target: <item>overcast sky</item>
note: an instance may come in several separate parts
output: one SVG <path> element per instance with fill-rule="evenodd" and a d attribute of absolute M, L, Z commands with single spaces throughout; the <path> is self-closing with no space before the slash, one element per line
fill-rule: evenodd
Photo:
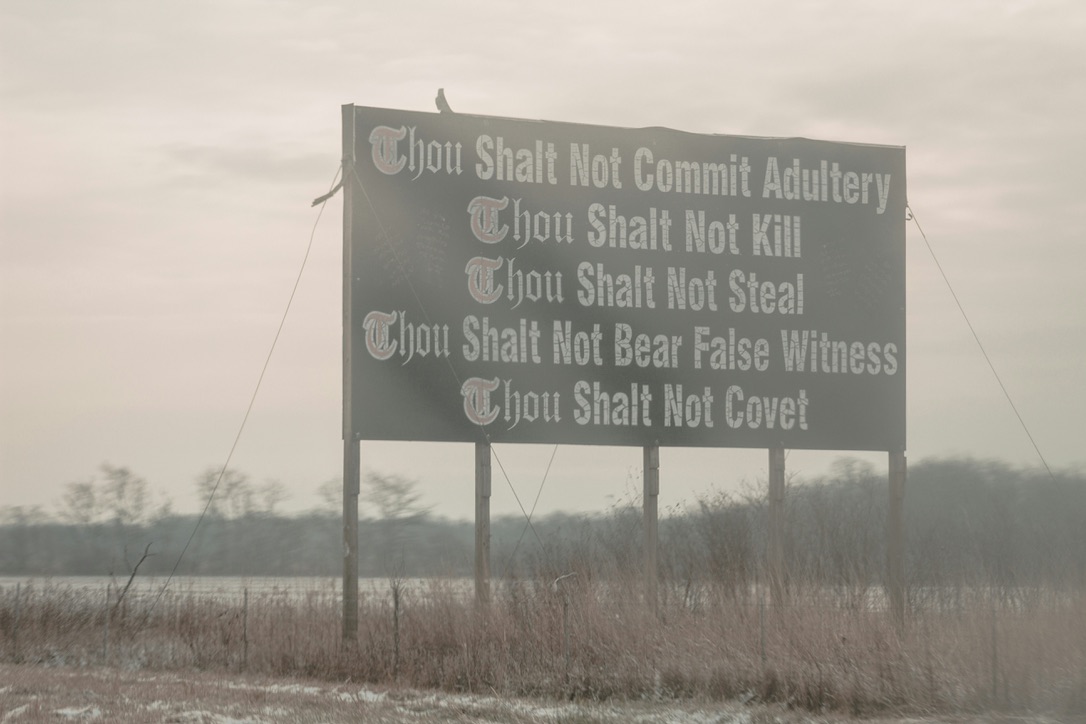
<path fill-rule="evenodd" d="M 808 138 L 906 146 L 909 201 L 1039 448 L 1054 468 L 1086 465 L 1086 284 L 1086 6 L 1080 2 L 665 2 L 596 2 L 502 3 L 205 0 L 201 2 L 0 0 L 0 506 L 39 505 L 52 512 L 67 483 L 91 479 L 102 462 L 129 467 L 183 510 L 196 509 L 193 479 L 226 458 L 273 338 L 318 213 L 308 203 L 329 188 L 340 158 L 341 103 L 430 111 L 438 86 L 460 112 L 632 127 L 661 126 L 695 132 Z M 341 196 L 325 206 L 304 278 L 231 467 L 287 485 L 293 509 L 317 506 L 316 488 L 341 473 Z M 1040 463 L 953 302 L 913 222 L 908 224 L 908 459 L 964 454 L 1035 466 Z M 538 508 L 598 511 L 640 487 L 640 448 L 559 447 Z M 365 443 L 362 469 L 417 477 L 425 500 L 441 515 L 469 518 L 473 509 L 472 445 Z M 714 488 L 736 490 L 765 478 L 765 450 L 663 450 L 660 504 L 672 505 Z M 553 446 L 495 446 L 502 466 L 527 507 L 534 498 Z M 788 457 L 789 470 L 807 478 L 823 474 L 840 453 L 795 452 Z M 492 509 L 496 515 L 518 509 L 500 468 L 496 468 Z M 857 456 L 885 469 L 885 454 Z"/>

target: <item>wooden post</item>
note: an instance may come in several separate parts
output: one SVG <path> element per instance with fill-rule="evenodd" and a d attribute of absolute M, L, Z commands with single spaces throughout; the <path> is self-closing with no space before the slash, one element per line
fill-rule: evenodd
<path fill-rule="evenodd" d="M 400 623 L 402 588 L 402 584 L 401 580 L 397 578 L 392 580 L 393 616 L 393 680 L 397 682 L 400 663 Z"/>
<path fill-rule="evenodd" d="M 242 633 L 243 647 L 243 653 L 242 670 L 247 672 L 248 666 L 248 652 L 249 648 L 248 627 L 249 595 L 248 587 L 245 587 L 243 597 L 243 615 L 242 619 L 243 629 Z"/>
<path fill-rule="evenodd" d="M 111 612 L 110 602 L 111 594 L 111 584 L 108 582 L 105 595 L 104 618 L 103 641 L 103 659 L 104 663 L 108 664 L 109 658 L 109 628 Z"/>
<path fill-rule="evenodd" d="M 761 664 L 763 671 L 765 671 L 767 662 L 766 649 L 765 609 L 764 590 L 759 595 L 759 617 L 760 639 L 760 644 Z"/>
<path fill-rule="evenodd" d="M 904 546 L 904 533 L 903 510 L 907 469 L 906 455 L 904 451 L 890 451 L 889 456 L 889 500 L 886 529 L 887 535 L 887 594 L 891 610 L 899 627 L 903 628 L 905 620 Z"/>
<path fill-rule="evenodd" d="M 563 601 L 562 605 L 563 615 L 563 631 L 564 669 L 564 681 L 567 693 L 570 691 L 571 675 L 571 654 L 569 624 L 569 605 L 570 603 L 568 591 L 563 590 Z"/>
<path fill-rule="evenodd" d="M 491 447 L 489 442 L 476 443 L 475 450 L 476 471 L 475 482 L 475 596 L 477 605 L 484 606 L 489 603 L 490 597 L 490 508 L 491 486 Z"/>
<path fill-rule="evenodd" d="M 357 639 L 358 616 L 358 497 L 360 485 L 360 451 L 353 418 L 353 355 L 354 335 L 352 311 L 353 303 L 352 265 L 353 245 L 353 216 L 352 197 L 355 150 L 355 110 L 353 104 L 342 105 L 342 117 L 343 239 L 343 437 L 344 447 L 343 488 L 343 609 L 342 636 L 345 641 L 353 642 Z"/>
<path fill-rule="evenodd" d="M 644 539 L 644 573 L 645 599 L 649 610 L 656 614 L 658 602 L 657 591 L 658 575 L 657 571 L 658 555 L 658 505 L 659 483 L 659 445 L 655 443 L 643 448 L 643 517 Z"/>
<path fill-rule="evenodd" d="M 990 591 L 989 593 L 991 614 L 991 702 L 994 707 L 998 696 L 998 678 L 999 666 L 998 643 L 995 600 Z"/>
<path fill-rule="evenodd" d="M 17 582 L 15 593 L 15 599 L 14 622 L 12 635 L 13 647 L 13 659 L 18 664 L 21 660 L 19 650 L 19 631 L 21 611 L 21 582 Z"/>
<path fill-rule="evenodd" d="M 784 583 L 785 579 L 783 545 L 785 478 L 785 451 L 783 447 L 769 448 L 768 523 L 767 562 L 771 599 L 774 606 L 780 606 L 784 601 Z"/>

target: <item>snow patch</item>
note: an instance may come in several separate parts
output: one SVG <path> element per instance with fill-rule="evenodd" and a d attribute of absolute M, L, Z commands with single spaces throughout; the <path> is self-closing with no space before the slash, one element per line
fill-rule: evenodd
<path fill-rule="evenodd" d="M 361 689 L 356 693 L 341 691 L 333 693 L 338 700 L 348 702 L 378 703 L 386 700 L 387 696 L 382 692 L 377 692 Z"/>
<path fill-rule="evenodd" d="M 5 724 L 10 721 L 11 721 L 29 709 L 29 703 L 16 708 L 6 713 L 0 721 L 0 724 Z M 0 688 L 0 693 L 3 693 L 11 689 L 9 687 Z"/>
<path fill-rule="evenodd" d="M 324 693 L 321 688 L 313 686 L 305 686 L 297 684 L 290 684 L 284 685 L 274 684 L 266 687 L 260 687 L 265 691 L 272 693 L 295 694 L 319 695 Z"/>
<path fill-rule="evenodd" d="M 382 692 L 376 692 L 363 689 L 358 692 L 357 697 L 359 701 L 370 703 L 375 703 L 383 701 L 387 699 L 386 693 Z"/>
<path fill-rule="evenodd" d="M 264 715 L 271 717 L 275 720 L 280 721 L 285 721 L 287 716 L 291 714 L 291 710 L 284 707 L 276 707 L 266 706 L 261 710 Z"/>

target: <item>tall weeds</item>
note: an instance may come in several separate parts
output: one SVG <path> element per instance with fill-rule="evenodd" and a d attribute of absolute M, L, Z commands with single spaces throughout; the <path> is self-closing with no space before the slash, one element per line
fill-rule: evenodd
<path fill-rule="evenodd" d="M 576 575 L 556 591 L 546 581 L 508 580 L 496 586 L 490 607 L 478 610 L 459 582 L 437 579 L 361 596 L 358 641 L 347 645 L 340 639 L 340 600 L 333 590 L 249 594 L 247 606 L 242 595 L 170 593 L 151 611 L 151 597 L 133 597 L 126 609 L 107 611 L 100 591 L 32 582 L 21 590 L 18 644 L 21 661 L 69 665 L 106 664 L 142 668 L 256 672 L 472 692 L 599 699 L 656 697 L 743 698 L 782 702 L 815 711 L 836 710 L 862 714 L 886 712 L 971 712 L 989 710 L 1086 714 L 1086 594 L 1064 594 L 1025 607 L 976 590 L 955 609 L 914 609 L 905 630 L 900 632 L 877 598 L 809 588 L 792 589 L 789 603 L 760 610 L 757 590 L 740 596 L 734 587 L 704 584 L 694 606 L 683 584 L 669 584 L 658 619 L 647 613 L 634 580 L 584 582 Z M 15 591 L 6 589 L 0 607 L 5 660 L 13 660 Z M 106 616 L 110 616 L 108 661 L 103 639 Z"/>

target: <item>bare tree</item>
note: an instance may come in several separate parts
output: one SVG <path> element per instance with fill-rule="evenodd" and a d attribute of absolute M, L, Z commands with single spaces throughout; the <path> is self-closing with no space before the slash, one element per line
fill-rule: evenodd
<path fill-rule="evenodd" d="M 268 516 L 272 516 L 276 515 L 276 507 L 289 497 L 284 484 L 276 480 L 267 480 L 257 488 L 256 494 L 260 501 L 259 506 L 259 512 L 264 515 Z"/>
<path fill-rule="evenodd" d="M 147 482 L 133 473 L 127 467 L 118 467 L 103 462 L 101 469 L 106 479 L 99 497 L 104 511 L 110 515 L 114 524 L 121 528 L 142 523 L 148 511 L 149 494 Z"/>
<path fill-rule="evenodd" d="M 431 508 L 420 505 L 422 495 L 416 490 L 418 482 L 396 474 L 384 475 L 374 472 L 366 474 L 366 488 L 365 499 L 377 508 L 378 517 L 385 520 L 400 521 L 424 518 L 429 512 Z"/>
<path fill-rule="evenodd" d="M 60 514 L 61 519 L 75 525 L 88 525 L 99 516 L 99 503 L 94 478 L 87 481 L 67 483 L 62 499 Z"/>
<path fill-rule="evenodd" d="M 408 556 L 407 545 L 414 537 L 418 527 L 429 515 L 429 508 L 421 504 L 421 495 L 416 489 L 418 482 L 396 474 L 386 475 L 371 472 L 366 475 L 365 499 L 376 507 L 379 519 L 377 523 L 380 533 L 376 551 L 380 564 L 389 575 L 402 571 Z"/>
<path fill-rule="evenodd" d="M 254 491 L 248 475 L 234 469 L 221 469 L 209 466 L 196 480 L 197 491 L 203 504 L 208 504 L 208 513 L 213 517 L 225 517 L 235 519 L 252 513 L 254 509 Z"/>
<path fill-rule="evenodd" d="M 342 477 L 338 476 L 329 479 L 319 485 L 317 492 L 320 501 L 319 511 L 334 514 L 340 512 L 342 505 L 342 488 L 343 484 Z"/>

